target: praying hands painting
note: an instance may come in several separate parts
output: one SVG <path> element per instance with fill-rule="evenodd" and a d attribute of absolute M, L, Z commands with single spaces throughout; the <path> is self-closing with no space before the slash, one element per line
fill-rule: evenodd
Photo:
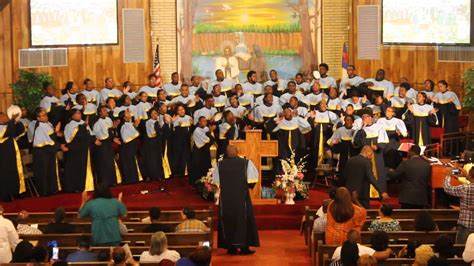
<path fill-rule="evenodd" d="M 277 69 L 281 78 L 291 78 L 298 72 L 310 73 L 317 64 L 316 34 L 318 26 L 317 12 L 318 8 L 318 0 L 234 0 L 230 1 L 214 0 L 177 0 L 178 55 L 178 65 L 181 76 L 188 77 L 194 74 L 212 79 L 216 70 L 221 69 L 227 78 L 232 78 L 239 82 L 245 82 L 248 71 L 252 70 L 256 71 L 259 82 L 268 80 L 268 70 Z"/>

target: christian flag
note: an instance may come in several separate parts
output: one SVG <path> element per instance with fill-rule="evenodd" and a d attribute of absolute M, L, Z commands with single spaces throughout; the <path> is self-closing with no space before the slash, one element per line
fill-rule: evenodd
<path fill-rule="evenodd" d="M 347 69 L 349 64 L 348 51 L 348 47 L 346 42 L 345 41 L 343 45 L 342 56 L 342 79 L 346 78 L 347 76 Z"/>
<path fill-rule="evenodd" d="M 159 56 L 159 44 L 157 44 L 156 47 L 155 55 L 154 60 L 153 74 L 154 74 L 156 78 L 155 87 L 159 87 L 158 88 L 162 86 L 161 72 Z"/>

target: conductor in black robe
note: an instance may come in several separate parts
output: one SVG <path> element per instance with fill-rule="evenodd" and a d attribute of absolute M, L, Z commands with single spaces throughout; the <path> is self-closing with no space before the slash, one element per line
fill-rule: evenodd
<path fill-rule="evenodd" d="M 250 255 L 256 252 L 248 248 L 251 246 L 260 247 L 258 232 L 249 191 L 250 184 L 255 184 L 258 180 L 258 171 L 252 161 L 239 157 L 237 149 L 234 145 L 228 145 L 226 151 L 227 157 L 219 162 L 213 173 L 213 180 L 215 184 L 219 184 L 220 188 L 219 214 L 218 227 L 218 248 L 224 248 L 228 250 L 228 254 L 235 255 L 239 254 L 238 248 L 241 255 Z"/>

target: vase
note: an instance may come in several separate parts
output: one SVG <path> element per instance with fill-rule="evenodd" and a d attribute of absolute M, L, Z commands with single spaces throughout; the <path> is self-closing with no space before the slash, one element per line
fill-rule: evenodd
<path fill-rule="evenodd" d="M 295 192 L 286 192 L 285 195 L 285 204 L 288 205 L 293 205 L 295 204 L 294 197 L 296 196 Z"/>

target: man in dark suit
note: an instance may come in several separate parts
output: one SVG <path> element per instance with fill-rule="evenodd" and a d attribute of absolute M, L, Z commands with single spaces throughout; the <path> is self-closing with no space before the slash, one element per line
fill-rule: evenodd
<path fill-rule="evenodd" d="M 374 156 L 374 152 L 370 146 L 363 146 L 363 147 L 359 155 L 350 158 L 347 162 L 344 168 L 345 185 L 352 193 L 356 191 L 359 201 L 364 208 L 370 208 L 370 185 L 373 185 L 382 197 L 384 199 L 388 199 L 388 194 L 380 188 L 372 170 L 371 160 Z"/>
<path fill-rule="evenodd" d="M 402 209 L 420 209 L 425 208 L 428 204 L 428 193 L 430 185 L 431 171 L 431 167 L 430 163 L 420 156 L 421 150 L 419 146 L 413 145 L 408 152 L 408 160 L 402 162 L 394 171 L 390 171 L 388 175 L 391 178 L 401 178 L 401 183 L 399 201 Z"/>

